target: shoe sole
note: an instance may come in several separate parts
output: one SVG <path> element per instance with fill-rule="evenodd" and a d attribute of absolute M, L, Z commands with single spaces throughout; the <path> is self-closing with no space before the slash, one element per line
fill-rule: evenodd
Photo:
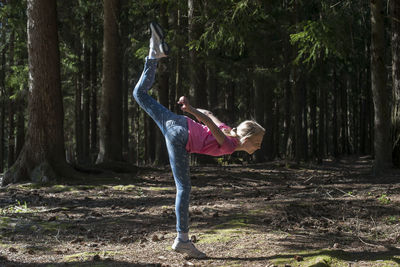
<path fill-rule="evenodd" d="M 156 22 L 151 22 L 150 25 L 150 30 L 155 33 L 160 41 L 163 42 L 164 37 L 164 33 L 160 25 Z"/>
<path fill-rule="evenodd" d="M 151 22 L 150 24 L 150 28 L 151 32 L 155 34 L 160 41 L 160 45 L 161 44 L 159 48 L 161 52 L 167 56 L 168 56 L 169 52 L 169 48 L 168 44 L 164 42 L 164 32 L 160 25 L 156 22 Z"/>
<path fill-rule="evenodd" d="M 170 54 L 169 53 L 169 47 L 167 43 L 163 42 L 162 41 L 160 48 L 161 52 L 165 54 L 166 55 Z"/>
<path fill-rule="evenodd" d="M 181 249 L 177 249 L 172 247 L 172 249 L 176 252 L 181 254 L 185 254 L 187 256 L 191 258 L 199 259 L 203 259 L 207 257 L 205 254 L 201 256 L 196 256 L 190 255 L 190 251 L 189 250 Z"/>

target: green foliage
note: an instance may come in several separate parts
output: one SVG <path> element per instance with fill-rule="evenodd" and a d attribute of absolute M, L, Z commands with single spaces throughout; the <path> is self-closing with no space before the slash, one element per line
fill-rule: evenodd
<path fill-rule="evenodd" d="M 382 204 L 386 205 L 390 204 L 391 200 L 390 199 L 387 195 L 388 194 L 382 194 L 378 199 L 378 201 Z"/>
<path fill-rule="evenodd" d="M 14 94 L 10 96 L 11 99 L 15 99 L 17 97 L 18 93 L 18 92 L 26 89 L 28 85 L 28 74 L 29 70 L 27 65 L 17 65 L 11 67 L 12 71 L 9 76 L 6 77 L 6 85 L 9 87 L 18 89 L 19 91 L 17 91 L 16 90 Z"/>
<path fill-rule="evenodd" d="M 334 56 L 335 55 L 340 56 L 340 54 L 337 50 L 335 46 L 335 40 L 336 36 L 333 34 L 333 30 L 330 26 L 323 23 L 319 21 L 304 21 L 299 26 L 302 30 L 296 33 L 290 35 L 290 40 L 292 45 L 297 45 L 299 48 L 298 54 L 295 60 L 297 64 L 301 61 L 303 63 L 315 63 L 319 59 L 325 59 L 330 56 Z"/>
<path fill-rule="evenodd" d="M 26 202 L 24 201 L 23 203 L 18 200 L 17 199 L 16 204 L 8 206 L 8 207 L 0 209 L 0 214 L 4 215 L 3 216 L 8 214 L 23 213 L 31 212 L 31 211 L 28 207 Z"/>

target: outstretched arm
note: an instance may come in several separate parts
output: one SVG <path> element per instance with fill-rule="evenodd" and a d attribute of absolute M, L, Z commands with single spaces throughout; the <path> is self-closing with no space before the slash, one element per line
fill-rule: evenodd
<path fill-rule="evenodd" d="M 181 108 L 183 111 L 191 114 L 196 117 L 197 120 L 204 123 L 210 130 L 212 134 L 216 139 L 219 145 L 223 144 L 226 136 L 225 135 L 218 127 L 222 122 L 221 122 L 207 110 L 197 109 L 191 106 L 188 99 L 184 96 L 182 96 L 177 103 L 182 105 Z"/>
<path fill-rule="evenodd" d="M 223 124 L 213 113 L 207 110 L 203 109 L 197 108 L 197 110 L 208 116 L 218 127 L 222 124 Z"/>

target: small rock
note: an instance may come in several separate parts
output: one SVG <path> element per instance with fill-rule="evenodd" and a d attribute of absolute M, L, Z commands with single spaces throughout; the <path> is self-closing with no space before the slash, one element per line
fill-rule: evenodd
<path fill-rule="evenodd" d="M 339 245 L 340 244 L 336 243 L 333 245 L 333 248 L 336 248 L 334 249 L 339 248 Z"/>
<path fill-rule="evenodd" d="M 73 243 L 79 243 L 83 241 L 83 239 L 79 237 L 70 242 Z"/>
<path fill-rule="evenodd" d="M 131 238 L 128 236 L 123 236 L 125 237 L 121 237 L 120 241 L 123 242 L 130 242 Z"/>
<path fill-rule="evenodd" d="M 55 216 L 53 216 L 48 219 L 49 223 L 51 221 L 56 221 L 57 219 L 57 217 Z"/>
<path fill-rule="evenodd" d="M 164 256 L 159 256 L 158 259 L 161 260 L 166 260 L 168 259 Z"/>
<path fill-rule="evenodd" d="M 93 256 L 93 261 L 100 261 L 101 259 L 99 255 L 97 254 Z"/>
<path fill-rule="evenodd" d="M 35 253 L 36 252 L 32 249 L 28 249 L 26 252 L 27 254 L 34 255 Z"/>
<path fill-rule="evenodd" d="M 191 262 L 188 261 L 184 263 L 184 266 L 193 266 L 195 265 Z"/>
<path fill-rule="evenodd" d="M 295 255 L 294 258 L 296 261 L 303 261 L 303 257 L 298 255 Z"/>

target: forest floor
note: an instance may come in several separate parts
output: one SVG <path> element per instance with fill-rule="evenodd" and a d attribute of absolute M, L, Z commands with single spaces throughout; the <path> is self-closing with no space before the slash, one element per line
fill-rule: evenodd
<path fill-rule="evenodd" d="M 192 191 L 190 214 L 191 234 L 196 246 L 207 254 L 208 258 L 201 260 L 189 259 L 172 251 L 171 246 L 176 235 L 175 230 L 174 200 L 175 194 L 174 182 L 169 168 L 142 168 L 136 175 L 114 174 L 87 177 L 90 183 L 52 185 L 41 187 L 34 184 L 11 185 L 0 189 L 0 266 L 214 266 L 400 266 L 400 170 L 391 170 L 379 177 L 371 176 L 371 160 L 367 158 L 347 158 L 335 162 L 327 160 L 322 165 L 304 164 L 299 165 L 276 161 L 264 164 L 246 165 L 191 167 Z"/>

